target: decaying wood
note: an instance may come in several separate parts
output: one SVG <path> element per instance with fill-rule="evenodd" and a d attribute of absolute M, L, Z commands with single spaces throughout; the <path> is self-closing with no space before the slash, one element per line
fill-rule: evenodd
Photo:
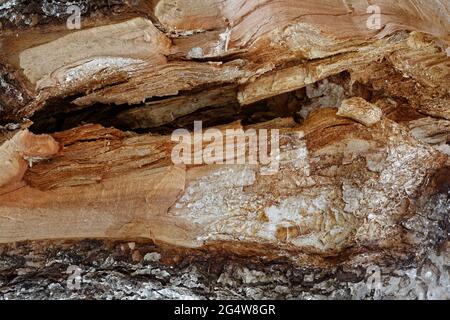
<path fill-rule="evenodd" d="M 49 24 L 39 25 L 31 30 L 18 28 L 3 31 L 3 67 L 12 79 L 5 83 L 7 90 L 2 95 L 2 101 L 13 101 L 14 111 L 3 114 L 5 119 L 12 121 L 28 116 L 51 100 L 59 97 L 83 95 L 70 100 L 76 105 L 85 107 L 94 103 L 137 104 L 149 99 L 176 95 L 206 85 L 230 83 L 239 83 L 241 88 L 236 92 L 239 102 L 243 105 L 300 88 L 336 73 L 370 63 L 393 53 L 394 64 L 399 65 L 421 80 L 431 82 L 448 79 L 448 72 L 439 72 L 448 67 L 447 55 L 438 47 L 449 43 L 448 2 L 431 3 L 427 1 L 402 1 L 397 4 L 381 3 L 382 31 L 367 29 L 367 7 L 365 1 L 301 1 L 268 2 L 262 5 L 257 2 L 234 1 L 194 4 L 197 1 L 185 1 L 176 7 L 163 0 L 153 5 L 151 1 L 142 1 L 153 20 L 143 17 L 130 18 L 127 13 L 123 22 L 108 24 L 104 20 L 96 21 L 88 17 L 83 19 L 86 29 L 71 31 L 63 24 Z M 419 63 L 430 66 L 428 74 L 413 72 Z M 418 35 L 401 34 L 400 30 L 425 32 Z M 426 33 L 438 37 L 439 44 L 427 39 Z M 7 94 L 18 96 L 22 99 L 15 99 Z"/>
<path fill-rule="evenodd" d="M 426 186 L 437 171 L 444 168 L 447 157 L 425 144 L 411 138 L 405 129 L 385 118 L 370 128 L 344 118 L 336 118 L 336 109 L 323 109 L 310 115 L 305 124 L 284 130 L 281 137 L 281 169 L 276 175 L 262 175 L 259 166 L 243 165 L 215 165 L 183 167 L 170 164 L 170 155 L 173 144 L 169 137 L 146 135 L 134 136 L 93 124 L 53 135 L 53 139 L 40 149 L 43 154 L 51 155 L 52 159 L 34 164 L 23 176 L 23 169 L 18 167 L 14 176 L 16 187 L 12 190 L 10 177 L 5 177 L 2 183 L 7 188 L 1 195 L 1 242 L 48 239 L 119 238 L 132 240 L 142 238 L 184 247 L 200 247 L 217 242 L 239 241 L 239 246 L 251 246 L 254 241 L 299 254 L 300 263 L 305 252 L 325 256 L 338 255 L 349 250 L 355 254 L 385 248 L 395 250 L 414 250 L 424 239 L 402 226 L 423 209 L 434 186 Z M 14 159 L 20 155 L 23 164 L 32 150 L 22 148 L 5 156 Z M 20 130 L 9 143 L 26 136 L 30 139 L 44 138 Z M 57 154 L 56 142 L 61 146 L 62 152 Z M 10 144 L 6 142 L 3 146 L 7 153 Z M 31 148 L 31 143 L 21 142 Z"/>
<path fill-rule="evenodd" d="M 320 269 L 391 261 L 394 266 L 419 262 L 442 250 L 447 260 L 450 204 L 450 86 L 450 2 L 421 0 L 379 1 L 381 24 L 378 29 L 368 28 L 367 1 L 310 0 L 294 1 L 195 0 L 177 1 L 166 0 L 116 1 L 112 7 L 105 1 L 75 1 L 82 9 L 81 29 L 68 29 L 65 2 L 36 0 L 27 5 L 25 1 L 4 1 L 0 9 L 0 242 L 7 251 L 11 243 L 29 241 L 89 240 L 150 242 L 161 248 L 217 259 L 213 251 L 271 261 L 285 259 L 297 267 Z M 227 129 L 279 129 L 280 137 L 279 171 L 269 175 L 264 164 L 174 164 L 172 154 L 177 143 L 169 135 L 175 128 L 191 128 L 196 119 L 225 133 Z M 250 148 L 247 141 L 238 148 Z"/>

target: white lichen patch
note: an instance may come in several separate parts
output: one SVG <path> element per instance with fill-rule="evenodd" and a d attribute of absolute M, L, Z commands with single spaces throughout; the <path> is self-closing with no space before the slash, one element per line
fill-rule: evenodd
<path fill-rule="evenodd" d="M 65 77 L 65 82 L 70 82 L 84 79 L 97 73 L 107 68 L 116 69 L 123 69 L 131 65 L 143 62 L 140 60 L 128 58 L 114 57 L 100 57 L 94 59 L 75 67 L 71 68 L 66 72 Z"/>
<path fill-rule="evenodd" d="M 17 100 L 19 102 L 24 102 L 24 98 L 22 93 L 13 86 L 6 81 L 5 80 L 1 75 L 0 77 L 0 87 L 4 93 L 4 94 L 14 96 Z M 0 47 L 1 49 L 1 45 Z"/>
<path fill-rule="evenodd" d="M 324 187 L 304 195 L 285 199 L 278 204 L 265 209 L 265 213 L 269 222 L 262 225 L 261 229 L 257 234 L 262 238 L 273 241 L 280 241 L 292 244 L 299 247 L 307 247 L 322 251 L 333 248 L 339 247 L 348 239 L 350 234 L 355 231 L 355 223 L 354 219 L 347 219 L 352 216 L 343 215 L 341 210 L 335 209 L 337 195 L 336 191 L 331 188 Z"/>
<path fill-rule="evenodd" d="M 442 144 L 435 146 L 436 149 L 441 152 L 449 156 L 450 156 L 450 145 L 448 144 Z M 450 159 L 448 161 L 450 164 Z"/>
<path fill-rule="evenodd" d="M 366 128 L 369 139 L 364 139 L 355 130 L 355 136 L 349 136 L 328 144 L 310 153 L 303 132 L 284 134 L 280 137 L 279 171 L 275 175 L 264 176 L 259 173 L 260 166 L 218 166 L 213 169 L 199 169 L 201 173 L 192 175 L 183 194 L 169 212 L 191 221 L 200 228 L 195 240 L 204 241 L 231 240 L 254 241 L 298 248 L 312 252 L 338 252 L 350 246 L 361 245 L 369 247 L 375 245 L 383 246 L 401 240 L 400 218 L 409 214 L 411 200 L 416 198 L 430 172 L 442 166 L 444 158 L 435 149 L 412 138 L 405 128 L 388 120 L 381 120 L 378 125 Z"/>
<path fill-rule="evenodd" d="M 98 57 L 78 62 L 75 64 L 57 70 L 50 75 L 42 79 L 37 82 L 37 88 L 41 90 L 47 87 L 54 87 L 65 88 L 66 90 L 70 90 L 83 83 L 94 80 L 98 77 L 100 79 L 100 75 L 104 76 L 113 74 L 119 72 L 123 72 L 127 73 L 132 71 L 133 67 L 143 62 L 142 60 L 129 58 L 115 57 Z"/>

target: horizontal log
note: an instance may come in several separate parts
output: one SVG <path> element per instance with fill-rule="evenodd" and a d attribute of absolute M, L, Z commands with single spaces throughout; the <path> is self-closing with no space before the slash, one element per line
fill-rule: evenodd
<path fill-rule="evenodd" d="M 425 185 L 446 163 L 447 157 L 408 135 L 406 130 L 386 118 L 369 127 L 336 115 L 336 109 L 323 109 L 311 114 L 303 125 L 282 129 L 280 136 L 280 170 L 271 175 L 264 174 L 264 165 L 245 164 L 177 165 L 170 163 L 172 148 L 176 145 L 169 136 L 133 135 L 95 125 L 90 125 L 55 134 L 44 152 L 50 159 L 37 162 L 25 172 L 18 170 L 13 188 L 10 183 L 0 196 L 0 242 L 35 240 L 96 238 L 101 239 L 145 239 L 193 249 L 222 242 L 239 243 L 236 248 L 261 242 L 279 251 L 287 250 L 299 254 L 299 263 L 312 260 L 305 253 L 326 257 L 352 252 L 361 254 L 381 250 L 397 255 L 415 249 L 424 239 L 401 225 L 419 217 L 419 212 L 425 210 L 428 197 L 438 191 L 436 185 Z M 20 131 L 12 139 L 51 139 L 47 136 L 36 137 L 26 131 Z M 4 164 L 9 159 L 32 152 L 26 150 L 4 153 Z M 61 151 L 52 147 L 56 142 L 61 146 Z"/>

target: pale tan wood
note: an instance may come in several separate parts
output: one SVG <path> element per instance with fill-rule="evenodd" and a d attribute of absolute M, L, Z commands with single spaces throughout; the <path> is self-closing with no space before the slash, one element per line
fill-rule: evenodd
<path fill-rule="evenodd" d="M 448 140 L 450 62 L 448 57 L 449 35 L 449 2 L 424 0 L 378 1 L 381 12 L 381 29 L 368 29 L 367 0 L 246 1 L 242 0 L 160 1 L 141 1 L 137 11 L 124 4 L 124 11 L 97 19 L 95 15 L 83 17 L 82 30 L 69 30 L 61 20 L 51 19 L 39 25 L 11 27 L 0 34 L 1 124 L 14 123 L 1 128 L 0 165 L 0 243 L 30 240 L 142 239 L 184 248 L 211 249 L 218 248 L 261 256 L 287 257 L 307 266 L 320 266 L 337 257 L 366 262 L 381 256 L 403 257 L 426 250 L 428 244 L 438 245 L 445 223 L 430 223 L 430 216 L 445 220 L 446 206 L 433 198 L 445 193 L 448 183 Z M 236 117 L 262 103 L 272 107 L 275 116 L 295 115 L 297 123 L 290 118 L 242 126 L 237 122 L 217 128 L 223 131 L 230 127 L 248 129 L 281 128 L 281 168 L 275 175 L 262 175 L 261 165 L 174 165 L 171 153 L 175 144 L 168 135 L 141 133 L 147 129 L 176 126 L 178 119 L 210 111 L 202 119 L 218 121 L 226 118 L 219 110 L 235 108 Z M 38 114 L 41 131 L 56 118 L 69 120 L 74 128 L 42 136 L 18 124 Z M 141 134 L 122 131 L 97 124 L 82 125 L 77 119 L 81 112 L 106 111 L 107 123 L 118 124 Z M 344 110 L 346 98 L 356 98 L 359 102 Z M 363 118 L 367 110 L 377 111 L 373 119 Z"/>
<path fill-rule="evenodd" d="M 177 167 L 170 163 L 171 137 L 144 135 L 128 135 L 114 129 L 106 129 L 92 124 L 52 136 L 61 146 L 61 152 L 53 155 L 51 160 L 36 163 L 26 171 L 20 185 L 11 186 L 0 194 L 0 242 L 32 240 L 102 238 L 119 239 L 146 239 L 178 246 L 199 248 L 221 242 L 236 243 L 235 250 L 255 242 L 296 253 L 311 253 L 328 256 L 364 248 L 389 250 L 393 254 L 411 250 L 421 241 L 421 237 L 403 229 L 400 225 L 424 209 L 431 189 L 423 188 L 424 181 L 433 177 L 433 172 L 444 167 L 447 157 L 432 148 L 408 136 L 406 130 L 386 118 L 368 128 L 351 120 L 336 116 L 336 109 L 324 109 L 311 114 L 304 125 L 286 128 L 282 130 L 280 171 L 273 175 L 262 175 L 258 165 L 221 165 Z M 294 255 L 299 263 L 313 263 L 309 256 Z"/>
<path fill-rule="evenodd" d="M 378 4 L 381 10 L 380 31 L 367 28 L 367 2 L 362 0 L 343 1 L 333 0 L 311 1 L 244 1 L 240 0 L 220 1 L 184 1 L 174 4 L 169 1 L 140 1 L 140 10 L 155 18 L 134 17 L 127 19 L 130 14 L 125 11 L 121 21 L 115 16 L 110 23 L 102 19 L 83 18 L 83 29 L 68 31 L 65 25 L 45 25 L 27 30 L 7 31 L 1 36 L 3 43 L 0 62 L 8 66 L 10 74 L 14 70 L 17 83 L 9 83 L 27 99 L 17 102 L 16 115 L 8 115 L 8 121 L 31 115 L 54 98 L 76 95 L 75 104 L 87 107 L 95 103 L 118 104 L 140 104 L 147 99 L 179 95 L 212 83 L 218 85 L 230 83 L 242 85 L 236 94 L 240 103 L 244 105 L 283 93 L 298 89 L 334 74 L 359 66 L 364 67 L 393 53 L 395 65 L 403 64 L 402 70 L 419 81 L 449 80 L 449 69 L 445 51 L 449 43 L 448 1 L 403 0 L 398 2 L 382 1 Z M 431 67 L 428 75 L 415 72 L 413 66 L 423 62 Z M 447 113 L 443 108 L 429 104 L 428 108 L 435 116 Z M 406 60 L 400 57 L 406 50 L 410 56 L 411 68 L 405 65 Z M 409 36 L 401 31 L 418 31 L 420 36 Z M 8 100 L 8 94 L 4 92 L 2 100 Z M 426 51 L 428 62 L 422 61 Z M 229 97 L 230 104 L 237 97 Z"/>

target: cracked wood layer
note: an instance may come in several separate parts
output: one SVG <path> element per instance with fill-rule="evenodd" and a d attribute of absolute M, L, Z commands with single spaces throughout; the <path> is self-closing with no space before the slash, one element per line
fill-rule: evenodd
<path fill-rule="evenodd" d="M 19 165 L 9 170 L 10 175 L 0 178 L 0 243 L 29 240 L 102 238 L 119 239 L 145 239 L 187 248 L 201 248 L 207 246 L 223 246 L 236 253 L 251 251 L 255 254 L 268 257 L 285 256 L 288 251 L 295 262 L 322 265 L 326 257 L 350 256 L 356 259 L 385 250 L 391 255 L 404 256 L 416 251 L 431 236 L 443 232 L 438 224 L 429 223 L 428 217 L 447 209 L 429 206 L 430 196 L 439 192 L 438 178 L 446 169 L 447 156 L 410 136 L 405 127 L 385 118 L 369 127 L 336 115 L 336 109 L 326 108 L 310 114 L 303 125 L 292 126 L 290 120 L 278 120 L 277 127 L 282 127 L 280 142 L 280 169 L 275 175 L 265 175 L 259 165 L 225 165 L 177 166 L 170 163 L 170 155 L 173 145 L 168 136 L 134 135 L 96 125 L 88 125 L 52 135 L 35 136 L 23 129 L 1 147 L 3 161 L 36 162 L 25 173 Z M 29 139 L 40 141 L 36 152 Z M 227 128 L 239 128 L 238 123 Z M 415 225 L 423 226 L 419 233 Z"/>
<path fill-rule="evenodd" d="M 436 87 L 449 82 L 449 65 L 445 50 L 449 43 L 449 3 L 445 1 L 404 0 L 396 2 L 380 1 L 382 26 L 380 30 L 367 29 L 367 2 L 362 0 L 344 1 L 333 0 L 311 1 L 248 1 L 236 0 L 222 1 L 204 0 L 199 1 L 140 1 L 138 6 L 112 15 L 112 19 L 83 16 L 81 30 L 68 30 L 64 22 L 52 21 L 32 26 L 3 29 L 0 36 L 2 47 L 0 56 L 2 83 L 0 101 L 6 111 L 0 114 L 4 122 L 18 122 L 59 98 L 69 97 L 70 104 L 65 111 L 95 104 L 139 105 L 149 99 L 178 96 L 212 85 L 234 84 L 237 89 L 232 91 L 226 102 L 245 105 L 300 88 L 337 73 L 366 65 L 388 56 L 395 66 L 417 81 Z M 436 116 L 449 118 L 447 109 L 429 104 L 421 107 L 423 112 L 429 112 Z M 211 106 L 210 96 L 199 95 L 195 108 Z M 141 121 L 134 111 L 123 111 L 127 121 Z M 151 105 L 142 109 L 152 117 L 155 113 Z M 439 95 L 449 97 L 446 86 Z M 420 72 L 424 65 L 430 70 L 426 73 Z M 186 109 L 183 114 L 191 113 L 191 108 Z M 404 32 L 417 31 L 409 36 Z"/>

